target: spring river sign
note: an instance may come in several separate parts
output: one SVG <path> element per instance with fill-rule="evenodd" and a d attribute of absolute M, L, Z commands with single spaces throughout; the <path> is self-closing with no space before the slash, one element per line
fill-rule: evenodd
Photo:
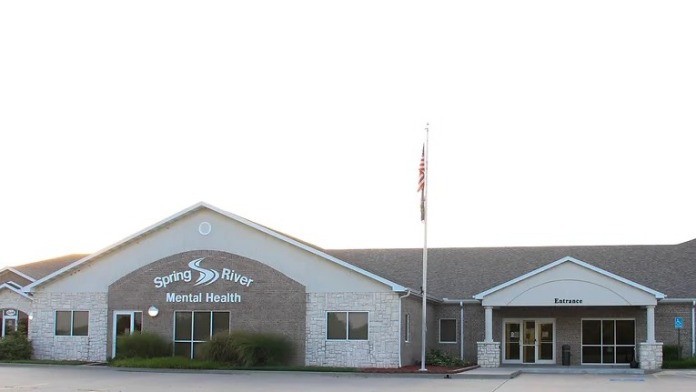
<path fill-rule="evenodd" d="M 152 280 L 156 288 L 161 289 L 178 282 L 191 283 L 193 279 L 193 272 L 195 271 L 199 273 L 198 277 L 193 286 L 207 286 L 212 284 L 219 280 L 223 280 L 246 287 L 250 287 L 254 281 L 253 279 L 228 268 L 222 268 L 221 273 L 216 270 L 205 268 L 200 265 L 204 258 L 200 258 L 192 260 L 188 264 L 189 270 L 173 271 L 169 275 L 157 276 Z M 217 293 L 201 291 L 183 294 L 171 292 L 167 292 L 165 298 L 166 302 L 175 303 L 236 303 L 241 302 L 242 298 L 240 294 L 236 292 Z"/>

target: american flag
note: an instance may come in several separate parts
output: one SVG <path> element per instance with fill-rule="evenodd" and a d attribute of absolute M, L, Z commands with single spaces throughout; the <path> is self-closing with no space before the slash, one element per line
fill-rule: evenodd
<path fill-rule="evenodd" d="M 419 176 L 418 187 L 417 191 L 421 193 L 421 221 L 425 221 L 425 175 L 426 177 L 425 170 L 425 144 L 423 147 L 422 154 L 419 167 Z"/>

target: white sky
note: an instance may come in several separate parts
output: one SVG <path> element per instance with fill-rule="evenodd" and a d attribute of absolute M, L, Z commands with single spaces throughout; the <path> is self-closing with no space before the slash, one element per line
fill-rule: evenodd
<path fill-rule="evenodd" d="M 695 143 L 696 117 L 696 2 L 692 1 L 261 1 L 50 1 L 0 2 L 0 266 L 20 264 L 69 253 L 97 251 L 201 200 L 326 248 L 363 247 L 422 247 L 422 229 L 418 210 L 417 169 L 426 121 L 431 123 L 429 246 L 479 246 L 679 243 L 696 237 Z"/>

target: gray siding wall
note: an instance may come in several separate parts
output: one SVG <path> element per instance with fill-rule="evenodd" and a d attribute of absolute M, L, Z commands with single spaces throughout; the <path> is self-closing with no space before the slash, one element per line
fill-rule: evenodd
<path fill-rule="evenodd" d="M 403 366 L 412 365 L 419 363 L 421 359 L 422 311 L 422 299 L 414 296 L 410 296 L 403 299 L 401 303 L 401 343 L 401 357 Z M 410 318 L 410 339 L 407 343 L 405 340 L 405 325 L 404 327 L 405 314 L 409 314 Z M 427 312 L 430 318 L 434 313 L 436 308 L 432 304 L 428 303 Z"/>

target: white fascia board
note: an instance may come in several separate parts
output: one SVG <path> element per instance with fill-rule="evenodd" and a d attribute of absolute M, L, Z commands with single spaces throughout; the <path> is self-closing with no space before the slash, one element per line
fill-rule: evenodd
<path fill-rule="evenodd" d="M 24 287 L 23 292 L 30 292 L 36 287 L 44 283 L 49 281 L 65 272 L 70 270 L 91 260 L 105 254 L 115 250 L 120 247 L 129 243 L 133 240 L 138 238 L 167 224 L 175 221 L 187 214 L 200 208 L 205 203 L 198 203 L 146 228 L 124 239 L 106 247 L 92 254 L 86 256 L 28 285 Z"/>
<path fill-rule="evenodd" d="M 358 267 L 339 259 L 317 249 L 301 243 L 293 239 L 255 223 L 237 215 L 221 210 L 213 206 L 203 203 L 205 207 L 257 230 L 281 240 L 334 263 L 388 286 L 395 292 L 405 292 L 407 288 L 403 286 L 377 275 Z"/>
<path fill-rule="evenodd" d="M 667 296 L 662 293 L 642 285 L 610 272 L 589 264 L 580 260 L 575 259 L 571 257 L 568 257 L 569 261 L 571 261 L 579 265 L 583 266 L 596 272 L 619 281 L 633 287 L 638 289 L 649 293 L 653 295 L 658 299 L 663 299 Z"/>
<path fill-rule="evenodd" d="M 660 301 L 662 303 L 687 303 L 692 304 L 695 300 L 696 302 L 696 298 L 665 298 Z"/>
<path fill-rule="evenodd" d="M 467 304 L 480 304 L 481 302 L 480 300 L 468 298 L 469 299 L 456 299 L 444 298 L 443 297 L 442 302 L 448 304 L 460 304 L 458 303 Z"/>
<path fill-rule="evenodd" d="M 666 296 L 662 293 L 654 290 L 622 277 L 582 261 L 569 256 L 567 256 L 558 260 L 521 276 L 473 296 L 474 299 L 481 300 L 488 295 L 505 288 L 557 266 L 566 262 L 571 262 L 598 273 L 626 284 L 630 286 L 649 293 L 653 295 L 658 299 L 664 299 Z"/>
<path fill-rule="evenodd" d="M 85 263 L 104 254 L 112 251 L 140 237 L 165 225 L 173 222 L 191 213 L 204 208 L 215 212 L 281 240 L 293 245 L 318 256 L 390 287 L 394 292 L 404 292 L 408 289 L 403 286 L 345 262 L 312 247 L 308 246 L 272 230 L 241 217 L 218 208 L 204 202 L 200 202 L 186 209 L 140 231 L 122 240 L 99 251 L 74 262 L 63 268 L 25 287 L 24 291 L 29 292 L 36 287 L 60 275 L 65 272 Z"/>
<path fill-rule="evenodd" d="M 410 293 L 408 294 L 422 299 L 423 298 L 423 294 L 419 291 L 409 288 L 404 288 L 406 289 L 402 292 Z M 443 299 L 433 296 L 428 294 L 427 296 L 426 294 L 426 300 L 430 302 L 439 303 L 444 303 Z"/>
<path fill-rule="evenodd" d="M 28 299 L 33 301 L 32 297 L 31 297 L 25 293 L 18 289 L 17 289 L 14 287 L 5 283 L 5 284 L 0 285 L 0 290 L 5 289 L 5 288 L 12 291 L 17 294 L 22 296 Z"/>
<path fill-rule="evenodd" d="M 36 281 L 37 280 L 30 276 L 25 274 L 18 270 L 12 267 L 8 267 L 1 269 L 0 272 L 1 273 L 5 271 L 9 271 L 14 273 L 32 282 Z"/>
<path fill-rule="evenodd" d="M 13 281 L 8 281 L 3 284 L 6 284 L 12 286 L 21 290 L 23 286 Z"/>

